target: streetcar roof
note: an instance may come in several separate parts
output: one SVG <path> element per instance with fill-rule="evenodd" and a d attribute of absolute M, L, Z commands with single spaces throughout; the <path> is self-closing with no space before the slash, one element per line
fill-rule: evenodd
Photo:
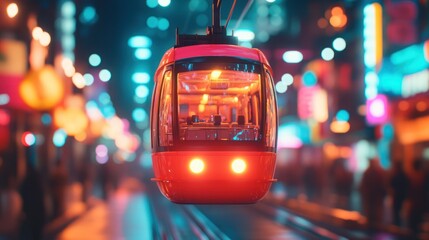
<path fill-rule="evenodd" d="M 163 66 L 170 63 L 181 60 L 186 59 L 198 57 L 218 56 L 221 57 L 234 57 L 241 58 L 258 61 L 268 66 L 270 66 L 264 54 L 260 50 L 253 48 L 248 48 L 240 46 L 235 45 L 221 44 L 202 44 L 196 45 L 182 47 L 172 48 L 166 52 L 161 60 L 159 67 Z"/>

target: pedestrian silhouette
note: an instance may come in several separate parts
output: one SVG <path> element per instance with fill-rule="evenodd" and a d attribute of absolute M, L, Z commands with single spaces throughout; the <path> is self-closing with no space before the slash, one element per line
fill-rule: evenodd
<path fill-rule="evenodd" d="M 21 220 L 22 205 L 22 201 L 20 196 L 16 188 L 15 183 L 15 179 L 5 173 L 1 171 L 1 165 L 0 168 L 0 239 L 6 239 L 10 240 L 17 239 L 19 228 L 19 224 Z"/>
<path fill-rule="evenodd" d="M 424 167 L 424 199 L 425 207 L 424 212 L 427 214 L 429 214 L 429 161 L 427 160 L 424 162 L 426 163 Z"/>
<path fill-rule="evenodd" d="M 67 183 L 68 179 L 67 173 L 63 163 L 62 160 L 57 160 L 56 165 L 52 172 L 52 174 L 50 180 L 50 184 L 52 197 L 53 209 L 53 217 L 55 218 L 59 217 L 64 214 L 65 210 L 65 206 L 66 200 L 65 201 Z"/>
<path fill-rule="evenodd" d="M 392 174 L 389 180 L 389 184 L 391 192 L 391 196 L 393 201 L 392 208 L 393 223 L 398 226 L 403 226 L 402 216 L 401 216 L 403 208 L 404 203 L 407 198 L 408 194 L 408 190 L 410 185 L 410 181 L 407 175 L 404 170 L 402 161 L 396 161 L 393 163 Z"/>
<path fill-rule="evenodd" d="M 350 209 L 350 198 L 353 187 L 353 173 L 347 169 L 346 163 L 346 159 L 340 158 L 334 161 L 334 168 L 332 173 L 334 193 L 335 193 L 337 201 L 336 202 L 337 207 L 346 209 Z"/>
<path fill-rule="evenodd" d="M 367 219 L 367 226 L 370 231 L 375 230 L 382 221 L 384 212 L 383 210 L 384 204 L 384 200 L 387 194 L 386 181 L 385 171 L 381 167 L 377 158 L 373 158 L 369 160 L 369 164 L 368 168 L 364 171 L 361 182 L 359 188 L 361 195 L 363 210 L 363 212 Z"/>
<path fill-rule="evenodd" d="M 27 166 L 27 170 L 26 175 L 21 184 L 20 189 L 20 193 L 22 198 L 23 204 L 23 220 L 21 226 L 20 238 L 27 240 L 39 240 L 43 238 L 43 230 L 45 223 L 45 213 L 44 194 L 41 176 L 40 175 L 35 168 L 32 162 L 28 161 Z"/>
<path fill-rule="evenodd" d="M 424 215 L 425 201 L 424 182 L 423 159 L 418 158 L 413 161 L 412 168 L 413 172 L 410 177 L 409 199 L 410 205 L 408 217 L 408 225 L 411 230 L 416 237 L 419 233 Z"/>

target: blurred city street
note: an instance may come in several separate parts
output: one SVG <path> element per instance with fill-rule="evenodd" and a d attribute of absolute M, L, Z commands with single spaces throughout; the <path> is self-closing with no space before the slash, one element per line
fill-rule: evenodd
<path fill-rule="evenodd" d="M 2 0 L 0 4 L 0 240 L 245 239 L 406 239 L 429 240 L 429 0 L 247 0 L 190 0 L 186 1 L 154 0 L 107 1 L 93 0 Z"/>

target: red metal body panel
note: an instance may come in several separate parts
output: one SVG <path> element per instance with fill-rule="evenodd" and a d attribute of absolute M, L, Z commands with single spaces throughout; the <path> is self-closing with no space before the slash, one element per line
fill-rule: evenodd
<path fill-rule="evenodd" d="M 162 193 L 173 202 L 180 203 L 197 203 L 204 204 L 221 203 L 225 204 L 244 203 L 254 203 L 265 196 L 274 180 L 273 175 L 275 166 L 276 154 L 271 152 L 246 152 L 224 151 L 220 152 L 214 151 L 186 152 L 161 152 L 153 154 L 153 166 L 155 173 L 157 183 Z M 241 174 L 233 173 L 231 169 L 231 162 L 238 157 L 247 161 L 247 167 L 245 172 Z M 198 174 L 192 173 L 189 168 L 189 162 L 196 157 L 202 159 L 206 164 L 203 172 Z"/>

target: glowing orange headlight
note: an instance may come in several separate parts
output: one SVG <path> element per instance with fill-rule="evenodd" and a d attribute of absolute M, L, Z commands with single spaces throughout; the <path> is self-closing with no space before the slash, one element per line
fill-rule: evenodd
<path fill-rule="evenodd" d="M 198 174 L 204 171 L 205 166 L 204 162 L 200 159 L 198 158 L 194 158 L 196 159 L 192 159 L 189 164 L 189 168 L 192 173 Z"/>
<path fill-rule="evenodd" d="M 231 168 L 234 173 L 240 174 L 244 172 L 245 172 L 246 168 L 247 168 L 247 164 L 246 163 L 243 159 L 237 158 L 238 159 L 234 159 L 231 164 Z"/>

